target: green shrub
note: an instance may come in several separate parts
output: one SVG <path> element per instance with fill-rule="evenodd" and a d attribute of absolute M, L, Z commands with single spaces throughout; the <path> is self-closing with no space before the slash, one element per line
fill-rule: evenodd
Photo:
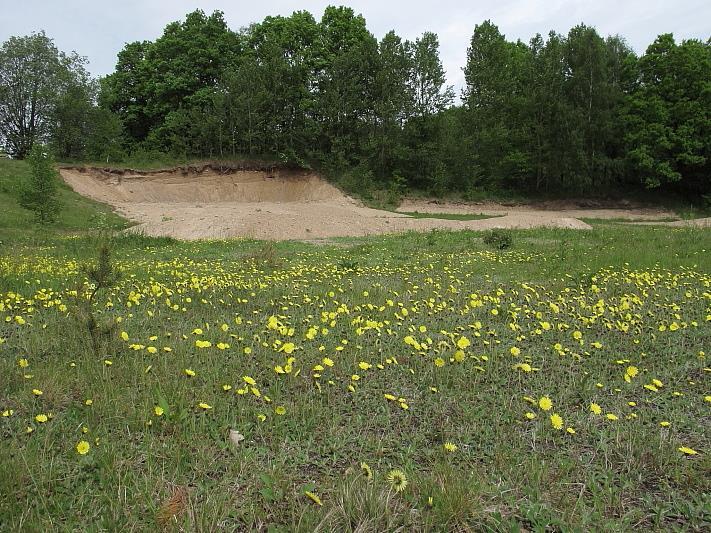
<path fill-rule="evenodd" d="M 485 244 L 495 249 L 502 250 L 509 248 L 513 245 L 513 235 L 510 230 L 502 229 L 492 229 L 485 234 L 483 240 Z"/>
<path fill-rule="evenodd" d="M 44 225 L 56 222 L 61 207 L 58 197 L 57 174 L 51 157 L 42 146 L 36 144 L 29 153 L 28 161 L 31 167 L 31 176 L 29 182 L 24 185 L 20 192 L 20 205 L 33 212 L 37 222 Z"/>

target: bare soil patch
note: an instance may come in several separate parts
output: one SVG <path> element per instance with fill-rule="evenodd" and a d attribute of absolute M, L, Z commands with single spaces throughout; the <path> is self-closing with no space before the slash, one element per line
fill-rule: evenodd
<path fill-rule="evenodd" d="M 671 214 L 660 210 L 640 209 L 608 209 L 552 208 L 548 206 L 506 206 L 494 204 L 461 204 L 406 201 L 399 210 L 438 213 L 481 213 L 501 216 L 483 220 L 454 220 L 413 218 L 401 213 L 372 209 L 351 198 L 313 172 L 260 165 L 228 166 L 206 164 L 156 171 L 145 171 L 68 167 L 60 169 L 61 176 L 78 193 L 113 206 L 116 211 L 137 224 L 132 230 L 155 236 L 169 236 L 181 239 L 222 239 L 242 237 L 275 240 L 292 239 L 307 240 L 438 229 L 472 229 L 554 227 L 589 230 L 590 226 L 577 217 L 604 218 L 668 218 Z"/>

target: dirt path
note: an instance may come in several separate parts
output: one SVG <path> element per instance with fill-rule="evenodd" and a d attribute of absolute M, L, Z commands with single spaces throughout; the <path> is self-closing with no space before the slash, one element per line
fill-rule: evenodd
<path fill-rule="evenodd" d="M 469 229 L 555 227 L 589 230 L 590 226 L 577 217 L 604 218 L 665 218 L 673 215 L 660 211 L 625 209 L 552 209 L 524 207 L 508 207 L 491 204 L 435 204 L 424 202 L 406 202 L 399 210 L 439 213 L 481 213 L 499 216 L 490 219 L 466 221 L 435 219 L 417 219 L 403 214 L 367 208 L 311 172 L 270 169 L 251 170 L 235 169 L 227 170 L 205 165 L 198 167 L 148 172 L 71 168 L 60 169 L 63 179 L 78 193 L 113 206 L 117 212 L 137 223 L 135 230 L 156 236 L 170 236 L 181 239 L 220 239 L 242 237 L 276 240 L 291 239 L 307 240 L 343 236 L 357 236 L 438 229 Z"/>

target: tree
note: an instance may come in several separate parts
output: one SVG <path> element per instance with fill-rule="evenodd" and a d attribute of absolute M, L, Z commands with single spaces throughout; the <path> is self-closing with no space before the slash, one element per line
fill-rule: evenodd
<path fill-rule="evenodd" d="M 473 152 L 472 184 L 507 185 L 520 185 L 531 173 L 531 165 L 527 148 L 528 142 L 524 119 L 526 101 L 528 94 L 524 76 L 527 70 L 526 66 L 530 59 L 530 51 L 523 43 L 508 43 L 496 26 L 489 21 L 475 27 L 467 55 L 467 63 L 464 70 L 466 85 L 463 95 L 468 113 L 469 142 Z"/>
<path fill-rule="evenodd" d="M 180 149 L 195 145 L 195 139 L 184 139 L 184 135 L 193 131 L 189 126 L 194 114 L 190 110 L 203 111 L 209 106 L 215 91 L 227 67 L 235 62 L 241 48 L 239 37 L 227 27 L 222 12 L 216 11 L 208 16 L 199 9 L 186 16 L 184 21 L 170 23 L 155 42 L 136 42 L 127 44 L 119 54 L 116 72 L 106 77 L 102 82 L 100 105 L 116 113 L 124 125 L 129 138 L 137 142 L 147 142 L 154 147 L 166 150 L 173 149 L 172 142 L 180 139 Z"/>
<path fill-rule="evenodd" d="M 316 75 L 314 117 L 318 124 L 318 136 L 317 149 L 322 160 L 331 170 L 340 171 L 363 162 L 368 136 L 373 124 L 375 84 L 378 56 L 377 41 L 367 29 L 365 19 L 349 8 L 328 6 L 319 24 L 322 46 L 320 50 L 319 67 Z"/>
<path fill-rule="evenodd" d="M 443 66 L 439 57 L 439 43 L 437 35 L 431 32 L 425 32 L 421 37 L 416 39 L 414 43 L 408 43 L 412 59 L 412 68 L 409 82 L 414 96 L 414 116 L 423 117 L 436 114 L 444 110 L 453 102 L 454 94 L 452 86 L 445 87 L 446 79 Z"/>
<path fill-rule="evenodd" d="M 52 123 L 59 103 L 70 88 L 83 83 L 89 78 L 85 68 L 86 60 L 74 54 L 67 55 L 57 49 L 52 40 L 42 32 L 23 37 L 12 37 L 0 47 L 0 142 L 12 156 L 21 159 L 27 156 L 35 142 L 43 143 L 48 141 L 52 131 Z"/>
<path fill-rule="evenodd" d="M 656 188 L 664 185 L 677 184 L 687 191 L 704 194 L 711 191 L 709 176 L 711 172 L 711 43 L 688 39 L 677 46 L 672 34 L 663 34 L 658 37 L 639 60 L 640 76 L 640 86 L 633 96 L 628 117 L 626 139 L 629 161 L 639 180 L 648 188 Z"/>
<path fill-rule="evenodd" d="M 52 159 L 43 146 L 36 144 L 31 148 L 28 157 L 31 168 L 31 180 L 21 189 L 20 200 L 21 206 L 33 212 L 37 222 L 43 225 L 55 222 L 61 207 L 58 197 L 57 186 L 57 174 L 54 168 Z"/>
<path fill-rule="evenodd" d="M 370 165 L 374 168 L 376 175 L 382 179 L 391 176 L 405 156 L 402 131 L 404 125 L 411 115 L 414 107 L 414 96 L 409 82 L 412 69 L 412 59 L 406 44 L 391 30 L 383 38 L 379 44 L 377 69 L 374 81 L 374 92 L 373 125 L 370 141 L 371 152 Z"/>

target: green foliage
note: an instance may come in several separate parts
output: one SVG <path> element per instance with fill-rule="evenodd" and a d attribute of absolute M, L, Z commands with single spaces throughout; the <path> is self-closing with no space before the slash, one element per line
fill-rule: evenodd
<path fill-rule="evenodd" d="M 56 222 L 61 206 L 58 198 L 57 183 L 57 173 L 54 168 L 51 156 L 46 152 L 46 148 L 36 143 L 30 151 L 28 159 L 31 169 L 31 178 L 22 188 L 20 194 L 20 202 L 21 206 L 33 212 L 36 222 L 43 225 Z"/>
<path fill-rule="evenodd" d="M 483 242 L 492 248 L 499 250 L 504 250 L 513 246 L 513 234 L 511 230 L 495 228 L 486 232 L 483 238 Z"/>
<path fill-rule="evenodd" d="M 683 188 L 704 194 L 709 192 L 709 173 L 711 169 L 711 89 L 711 44 L 693 40 L 684 41 L 677 46 L 671 34 L 665 34 L 658 37 L 639 61 L 640 77 L 640 87 L 632 96 L 627 117 L 628 125 L 626 138 L 629 148 L 628 158 L 639 178 L 648 188 L 655 188 L 680 182 Z"/>
<path fill-rule="evenodd" d="M 115 229 L 126 227 L 127 221 L 114 213 L 106 205 L 100 204 L 76 193 L 61 180 L 56 180 L 58 202 L 64 207 L 59 212 L 56 222 L 52 225 L 43 227 L 39 234 L 33 227 L 33 213 L 21 207 L 20 198 L 22 191 L 33 178 L 31 168 L 28 161 L 9 160 L 0 158 L 0 217 L 0 237 L 6 244 L 14 246 L 19 242 L 44 240 L 52 238 L 59 234 L 66 234 L 95 228 L 98 224 Z"/>
<path fill-rule="evenodd" d="M 104 317 L 100 308 L 97 304 L 97 298 L 102 296 L 119 282 L 121 277 L 112 259 L 112 245 L 110 232 L 101 231 L 97 240 L 97 257 L 93 264 L 88 265 L 81 270 L 85 279 L 79 279 L 74 298 L 75 303 L 73 316 L 79 322 L 80 330 L 86 332 L 93 355 L 98 359 L 106 356 L 118 325 L 112 317 Z"/>
<path fill-rule="evenodd" d="M 439 195 L 472 191 L 514 191 L 543 194 L 603 194 L 646 187 L 687 194 L 696 201 L 709 192 L 711 45 L 695 39 L 676 44 L 672 35 L 661 35 L 639 59 L 620 36 L 603 37 L 593 28 L 580 23 L 565 34 L 535 35 L 528 43 L 509 41 L 490 20 L 475 26 L 467 53 L 461 104 L 455 104 L 453 88 L 447 86 L 436 33 L 426 32 L 412 40 L 404 40 L 391 30 L 378 42 L 366 25 L 365 19 L 351 8 L 328 6 L 319 20 L 305 10 L 286 16 L 272 16 L 236 31 L 229 28 L 220 10 L 208 15 L 199 9 L 166 26 L 158 40 L 128 43 L 118 54 L 115 72 L 96 82 L 89 79 L 80 57 L 63 55 L 43 33 L 8 40 L 0 55 L 0 122 L 5 124 L 2 142 L 14 154 L 22 158 L 36 138 L 49 143 L 59 159 L 109 162 L 147 160 L 146 153 L 162 159 L 262 157 L 306 168 L 318 168 L 334 178 L 348 175 L 365 197 L 364 186 L 394 195 L 393 175 L 403 178 L 407 188 Z M 16 98 L 11 88 L 37 82 L 38 99 Z M 35 122 L 16 122 L 36 103 L 41 104 Z"/>
<path fill-rule="evenodd" d="M 86 59 L 80 57 L 75 53 L 68 55 L 58 50 L 51 39 L 41 32 L 23 37 L 12 37 L 0 46 L 0 144 L 14 157 L 22 159 L 28 155 L 35 142 L 46 143 L 50 138 L 59 108 L 67 108 L 68 101 L 77 99 L 75 88 L 87 84 L 88 74 L 85 68 Z M 67 133 L 67 143 L 76 142 L 75 135 Z M 75 100 L 71 106 L 79 108 L 71 113 L 82 113 Z"/>

